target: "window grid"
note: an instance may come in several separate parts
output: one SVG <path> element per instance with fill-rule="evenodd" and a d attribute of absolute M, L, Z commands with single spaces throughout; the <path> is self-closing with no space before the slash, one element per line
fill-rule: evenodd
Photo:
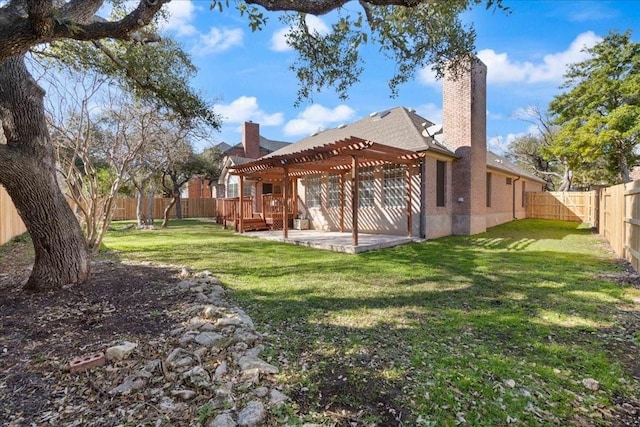
<path fill-rule="evenodd" d="M 359 203 L 359 207 L 362 208 L 374 207 L 374 192 L 375 172 L 374 167 L 364 167 L 359 170 L 359 186 L 358 191 Z"/>
<path fill-rule="evenodd" d="M 327 199 L 328 207 L 332 208 L 340 206 L 340 175 L 335 174 L 331 174 L 328 176 L 327 187 Z"/>
<path fill-rule="evenodd" d="M 317 176 L 311 176 L 306 178 L 305 195 L 305 199 L 307 207 L 321 207 L 321 178 L 318 174 Z"/>
<path fill-rule="evenodd" d="M 227 192 L 227 196 L 228 198 L 232 198 L 239 197 L 239 184 L 236 182 L 229 182 Z"/>
<path fill-rule="evenodd" d="M 387 164 L 383 166 L 383 207 L 406 207 L 406 170 L 402 165 L 394 164 Z"/>

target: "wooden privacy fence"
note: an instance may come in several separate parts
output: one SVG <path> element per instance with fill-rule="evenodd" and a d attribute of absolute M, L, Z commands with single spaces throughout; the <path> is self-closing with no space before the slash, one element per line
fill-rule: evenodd
<path fill-rule="evenodd" d="M 4 244 L 15 237 L 26 232 L 26 228 L 18 214 L 10 198 L 3 187 L 0 185 L 0 245 Z"/>
<path fill-rule="evenodd" d="M 607 188 L 601 191 L 600 234 L 606 238 L 617 255 L 629 261 L 636 271 L 640 270 L 640 180 Z"/>
<path fill-rule="evenodd" d="M 527 193 L 527 218 L 555 219 L 559 220 L 576 221 L 587 223 L 597 228 L 599 233 L 607 240 L 618 257 L 627 259 L 636 271 L 640 270 L 640 180 L 589 192 L 559 192 Z"/>
<path fill-rule="evenodd" d="M 216 210 L 216 199 L 210 198 L 181 198 L 181 210 L 183 218 L 214 218 Z M 134 198 L 117 198 L 115 204 L 113 220 L 131 220 L 136 219 L 136 212 L 137 200 Z M 154 198 L 153 203 L 153 219 L 159 219 L 163 218 L 164 210 L 171 200 L 170 198 Z M 170 211 L 169 218 L 175 218 L 175 205 Z M 145 205 L 146 210 L 146 200 Z"/>
<path fill-rule="evenodd" d="M 598 223 L 598 191 L 590 191 L 588 192 L 530 192 L 526 193 L 526 218 L 551 219 L 579 222 L 584 222 L 596 227 Z"/>

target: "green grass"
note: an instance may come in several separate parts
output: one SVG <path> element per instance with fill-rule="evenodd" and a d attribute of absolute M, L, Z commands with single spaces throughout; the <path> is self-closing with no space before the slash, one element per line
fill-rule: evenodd
<path fill-rule="evenodd" d="M 148 260 L 211 270 L 232 290 L 232 299 L 247 309 L 261 331 L 268 334 L 268 345 L 262 356 L 282 367 L 281 379 L 294 401 L 284 420 L 342 422 L 353 419 L 363 425 L 397 425 L 399 419 L 407 425 L 455 425 L 465 421 L 472 425 L 520 425 L 611 424 L 606 415 L 619 400 L 637 401 L 640 386 L 617 356 L 623 353 L 638 354 L 638 306 L 631 299 L 640 295 L 636 288 L 622 286 L 600 278 L 599 273 L 621 269 L 603 244 L 586 229 L 571 223 L 531 220 L 513 222 L 472 237 L 451 237 L 356 255 L 340 254 L 239 236 L 210 223 L 190 221 L 175 222 L 166 230 L 110 232 L 104 244 L 124 258 Z M 588 390 L 581 382 L 588 377 L 600 381 L 599 391 Z M 637 323 L 619 321 L 625 315 Z"/>

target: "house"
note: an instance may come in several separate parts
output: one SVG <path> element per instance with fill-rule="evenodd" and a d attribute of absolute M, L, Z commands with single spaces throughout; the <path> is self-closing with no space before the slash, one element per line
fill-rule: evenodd
<path fill-rule="evenodd" d="M 291 143 L 272 140 L 259 135 L 259 125 L 250 123 L 243 124 L 243 140 L 237 144 L 232 146 L 224 142 L 222 142 L 215 146 L 224 156 L 223 161 L 227 168 L 231 166 L 255 159 L 273 152 Z M 234 188 L 233 179 L 230 187 L 228 187 L 228 179 L 224 182 L 211 182 L 207 179 L 201 176 L 193 176 L 185 186 L 183 190 L 183 197 L 194 198 L 223 198 L 227 197 L 227 188 L 229 188 L 229 197 L 237 197 L 237 184 Z M 256 137 L 256 142 L 248 146 L 245 140 L 252 137 Z M 249 147 L 250 151 L 246 151 L 245 147 Z M 251 127 L 252 131 L 248 131 Z"/>
<path fill-rule="evenodd" d="M 453 234 L 466 235 L 484 232 L 487 228 L 525 216 L 525 192 L 543 190 L 545 182 L 486 150 L 486 66 L 475 58 L 470 62 L 468 71 L 455 79 L 445 76 L 443 84 L 443 124 L 439 125 L 419 116 L 414 110 L 400 107 L 374 113 L 353 123 L 322 131 L 253 160 L 248 156 L 229 159 L 220 181 L 227 184 L 227 197 L 238 197 L 238 203 L 232 219 L 241 231 L 245 220 L 252 227 L 259 218 L 270 227 L 282 227 L 285 238 L 294 218 L 308 218 L 312 229 L 318 230 L 351 232 L 356 246 L 359 232 L 398 235 L 429 239 Z M 256 153 L 256 124 L 245 124 L 245 153 Z"/>

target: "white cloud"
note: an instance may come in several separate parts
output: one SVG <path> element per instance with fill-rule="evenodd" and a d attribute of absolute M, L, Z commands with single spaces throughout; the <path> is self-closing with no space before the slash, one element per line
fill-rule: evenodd
<path fill-rule="evenodd" d="M 566 51 L 554 54 L 547 55 L 543 58 L 544 64 L 535 68 L 530 77 L 530 82 L 551 81 L 560 81 L 562 78 L 567 68 L 567 65 L 585 60 L 589 58 L 589 54 L 582 51 L 586 48 L 592 47 L 603 39 L 591 31 L 580 34 L 574 41 Z"/>
<path fill-rule="evenodd" d="M 355 113 L 353 109 L 343 104 L 331 109 L 318 104 L 313 104 L 305 109 L 298 117 L 287 122 L 284 128 L 284 133 L 288 136 L 311 134 L 311 133 L 325 129 L 330 124 L 340 123 L 345 122 L 352 118 Z"/>
<path fill-rule="evenodd" d="M 256 97 L 241 96 L 233 101 L 229 104 L 218 104 L 214 105 L 214 110 L 221 115 L 226 122 L 230 123 L 239 124 L 248 121 L 252 121 L 258 123 L 262 126 L 280 126 L 284 121 L 283 113 L 268 114 L 260 108 Z"/>
<path fill-rule="evenodd" d="M 436 73 L 430 68 L 424 68 L 418 71 L 418 81 L 424 85 L 432 87 L 437 89 L 441 88 L 442 84 L 442 80 L 436 79 Z"/>
<path fill-rule="evenodd" d="M 523 63 L 511 62 L 507 53 L 497 53 L 491 49 L 485 49 L 478 52 L 478 56 L 487 66 L 487 83 L 509 83 L 526 81 L 528 75 L 533 67 L 533 63 L 527 62 Z"/>
<path fill-rule="evenodd" d="M 286 37 L 292 29 L 289 28 L 282 28 L 274 33 L 271 39 L 271 50 L 278 52 L 283 52 L 293 49 L 287 44 Z M 327 24 L 321 19 L 313 15 L 306 15 L 305 19 L 306 23 L 309 28 L 311 33 L 317 32 L 322 35 L 325 35 L 329 34 L 330 30 Z"/>
<path fill-rule="evenodd" d="M 242 45 L 243 37 L 243 30 L 239 28 L 230 29 L 226 28 L 220 29 L 212 26 L 208 34 L 200 34 L 198 45 L 194 48 L 193 53 L 196 55 L 203 55 L 223 52 L 233 47 Z"/>
<path fill-rule="evenodd" d="M 589 48 L 601 41 L 601 37 L 597 36 L 594 32 L 588 31 L 577 36 L 566 50 L 559 52 L 545 55 L 540 61 L 526 61 L 522 62 L 512 60 L 506 52 L 499 53 L 492 49 L 484 49 L 479 51 L 477 55 L 487 66 L 488 71 L 487 80 L 489 84 L 527 83 L 531 84 L 549 82 L 557 83 L 561 82 L 569 64 L 579 62 L 588 58 L 588 54 L 583 52 L 584 48 Z M 440 88 L 442 84 L 441 80 L 436 80 L 435 73 L 429 68 L 423 68 L 418 73 L 418 81 L 425 86 Z"/>
<path fill-rule="evenodd" d="M 529 61 L 521 62 L 511 60 L 506 53 L 498 53 L 491 49 L 485 49 L 478 52 L 478 57 L 487 65 L 488 71 L 487 82 L 501 84 L 519 82 L 529 83 L 560 82 L 569 64 L 582 61 L 588 58 L 588 54 L 582 51 L 586 47 L 591 47 L 601 40 L 594 32 L 589 31 L 578 35 L 565 51 L 546 55 L 537 63 Z"/>
<path fill-rule="evenodd" d="M 421 116 L 429 120 L 435 124 L 441 124 L 443 120 L 443 112 L 440 107 L 433 103 L 428 103 L 420 105 L 416 108 L 416 112 Z"/>
<path fill-rule="evenodd" d="M 191 23 L 193 21 L 195 8 L 191 0 L 184 0 L 182 1 L 173 1 L 168 3 L 165 7 L 169 15 L 168 22 L 161 27 L 164 29 L 174 31 L 179 36 L 191 36 L 199 33 Z"/>

